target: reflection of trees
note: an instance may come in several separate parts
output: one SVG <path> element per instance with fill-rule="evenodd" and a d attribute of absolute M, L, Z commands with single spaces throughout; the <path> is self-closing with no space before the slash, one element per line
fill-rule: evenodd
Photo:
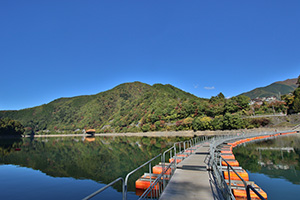
<path fill-rule="evenodd" d="M 21 141 L 23 141 L 19 138 L 13 138 L 9 139 L 0 139 L 0 156 L 2 157 L 11 153 L 15 151 L 17 147 L 18 148 L 21 144 Z"/>
<path fill-rule="evenodd" d="M 21 147 L 21 151 L 8 154 L 1 156 L 0 163 L 19 165 L 39 170 L 51 176 L 58 177 L 72 177 L 78 179 L 91 179 L 96 181 L 100 181 L 104 183 L 108 183 L 119 177 L 124 177 L 131 171 L 146 161 L 160 153 L 175 142 L 183 138 L 167 138 L 129 137 L 96 137 L 96 140 L 92 142 L 83 141 L 78 138 L 42 138 L 31 141 L 28 139 L 24 139 Z M 143 169 L 145 170 L 132 176 L 132 180 L 136 180 L 142 173 L 148 171 L 148 168 Z M 134 182 L 133 183 L 130 187 L 134 187 Z"/>
<path fill-rule="evenodd" d="M 289 137 L 283 137 L 272 140 L 268 140 L 264 142 L 247 144 L 249 145 L 239 147 L 234 150 L 234 154 L 236 158 L 239 162 L 242 167 L 252 172 L 256 172 L 265 174 L 269 176 L 278 178 L 283 177 L 291 182 L 295 184 L 300 184 L 300 152 L 299 147 L 300 141 L 300 137 L 294 136 Z M 290 152 L 281 150 L 262 150 L 262 148 L 269 148 L 272 147 L 275 149 L 275 147 L 293 147 L 295 150 Z M 260 150 L 257 149 L 260 148 Z"/>

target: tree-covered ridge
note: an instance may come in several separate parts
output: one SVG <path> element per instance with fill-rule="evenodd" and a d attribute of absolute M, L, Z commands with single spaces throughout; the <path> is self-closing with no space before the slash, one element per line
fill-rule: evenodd
<path fill-rule="evenodd" d="M 226 99 L 222 93 L 210 99 L 203 99 L 181 90 L 171 85 L 155 84 L 151 86 L 147 84 L 139 82 L 121 84 L 110 90 L 93 95 L 68 98 L 61 98 L 44 105 L 18 111 L 0 111 L 0 117 L 9 117 L 20 121 L 26 127 L 27 133 L 32 131 L 39 132 L 59 132 L 63 131 L 72 132 L 80 132 L 84 129 L 93 128 L 98 132 L 129 132 L 152 131 L 179 130 L 218 130 L 229 129 L 252 128 L 267 125 L 266 121 L 256 120 L 241 119 L 240 115 L 250 115 L 256 112 L 268 113 L 278 108 L 280 112 L 285 109 L 284 105 L 268 105 L 255 109 L 249 107 L 250 98 L 243 95 Z M 260 111 L 263 107 L 264 111 Z"/>
<path fill-rule="evenodd" d="M 288 94 L 292 92 L 297 88 L 297 83 L 296 85 L 297 80 L 296 78 L 294 79 L 289 79 L 285 81 L 276 82 L 264 87 L 257 88 L 245 93 L 243 93 L 241 94 L 249 97 L 252 99 L 265 97 L 278 96 L 279 94 L 284 95 Z"/>
<path fill-rule="evenodd" d="M 25 127 L 30 127 L 36 130 L 73 130 L 91 127 L 98 129 L 114 129 L 118 132 L 123 131 L 129 127 L 133 128 L 146 122 L 154 122 L 167 117 L 167 121 L 177 119 L 189 115 L 186 110 L 182 105 L 190 104 L 194 103 L 200 105 L 200 103 L 206 101 L 183 91 L 170 85 L 166 85 L 156 84 L 152 86 L 138 82 L 122 84 L 110 90 L 94 95 L 69 98 L 61 98 L 47 104 L 32 108 L 16 111 L 4 111 L 0 112 L 0 117 L 9 117 L 20 120 Z"/>

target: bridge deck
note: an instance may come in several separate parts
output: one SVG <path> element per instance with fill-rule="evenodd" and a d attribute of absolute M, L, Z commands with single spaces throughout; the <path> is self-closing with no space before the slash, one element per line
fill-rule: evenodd
<path fill-rule="evenodd" d="M 160 200 L 183 200 L 181 199 L 187 200 L 191 200 L 198 199 L 208 200 L 215 199 L 213 189 L 210 178 L 209 173 L 207 170 L 207 165 L 204 160 L 209 153 L 209 147 L 203 146 L 197 149 L 194 154 L 193 154 L 180 163 L 178 165 L 173 176 L 160 198 Z"/>

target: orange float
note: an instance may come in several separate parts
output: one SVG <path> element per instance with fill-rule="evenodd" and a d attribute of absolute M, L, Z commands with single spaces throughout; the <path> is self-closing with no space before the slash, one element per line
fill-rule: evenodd
<path fill-rule="evenodd" d="M 188 155 L 186 154 L 178 154 L 175 156 L 180 157 L 188 157 Z"/>
<path fill-rule="evenodd" d="M 247 198 L 246 190 L 244 189 L 232 189 L 233 193 L 233 194 L 236 198 L 237 199 L 243 199 Z M 256 189 L 259 193 L 263 197 L 266 199 L 267 199 L 267 193 L 265 192 L 260 188 L 258 189 Z M 251 189 L 250 194 L 251 199 L 260 199 Z"/>
<path fill-rule="evenodd" d="M 153 181 L 152 179 L 150 184 L 150 180 L 151 179 L 140 178 L 135 182 L 136 188 L 137 189 L 146 190 L 146 189 L 150 187 L 150 185 L 154 182 L 155 178 Z M 153 187 L 153 190 L 158 190 L 159 188 L 159 183 Z"/>
<path fill-rule="evenodd" d="M 196 150 L 188 149 L 184 151 L 187 153 L 192 153 Z"/>
<path fill-rule="evenodd" d="M 152 169 L 153 173 L 156 174 L 160 174 L 164 172 L 162 171 L 166 169 L 168 170 L 163 174 L 170 175 L 171 173 L 171 168 L 167 169 L 167 167 L 168 166 L 164 166 L 164 167 L 161 165 L 155 165 L 157 166 L 153 166 Z"/>
<path fill-rule="evenodd" d="M 229 171 L 230 176 L 230 180 L 241 180 L 238 176 L 238 175 L 242 177 L 241 178 L 245 181 L 249 181 L 249 176 L 247 172 L 243 169 L 241 170 L 236 170 L 236 173 L 232 171 Z M 228 180 L 229 178 L 228 173 L 229 172 L 224 170 L 223 172 L 224 178 Z"/>
<path fill-rule="evenodd" d="M 237 160 L 232 160 L 228 159 L 228 161 L 226 158 L 227 163 L 225 162 L 226 161 L 222 161 L 222 165 L 224 166 L 228 166 L 227 165 L 228 162 L 229 165 L 234 166 L 239 166 L 239 164 Z"/>
<path fill-rule="evenodd" d="M 235 156 L 232 154 L 221 154 L 221 157 L 224 159 L 233 159 L 231 160 L 235 159 Z"/>
<path fill-rule="evenodd" d="M 158 197 L 159 195 L 158 190 L 152 190 L 152 192 L 148 192 L 150 193 L 146 196 L 149 197 Z M 147 189 L 136 189 L 136 195 L 138 196 L 142 196 L 143 194 L 146 190 Z"/>
<path fill-rule="evenodd" d="M 181 162 L 182 160 L 182 158 L 177 158 L 176 161 L 177 164 Z M 175 161 L 175 158 L 170 158 L 169 161 L 171 163 Z"/>
<path fill-rule="evenodd" d="M 230 154 L 234 153 L 230 150 L 222 150 L 220 151 L 222 155 L 224 153 L 225 154 L 226 153 L 230 153 Z"/>

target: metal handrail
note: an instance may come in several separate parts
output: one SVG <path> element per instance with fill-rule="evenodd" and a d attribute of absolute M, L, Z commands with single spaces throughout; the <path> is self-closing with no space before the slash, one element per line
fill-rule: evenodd
<path fill-rule="evenodd" d="M 120 177 L 116 179 L 107 185 L 98 190 L 84 198 L 83 199 L 83 200 L 87 200 L 90 199 L 100 193 L 108 188 L 114 184 L 120 181 L 122 182 L 122 196 L 123 200 L 125 200 L 124 193 L 124 179 L 121 177 Z"/>
<path fill-rule="evenodd" d="M 206 137 L 202 140 L 198 137 L 187 141 L 173 143 L 175 144 L 170 148 L 164 151 L 162 155 L 161 163 L 162 167 L 162 172 L 155 180 L 145 191 L 140 197 L 139 200 L 147 198 L 150 192 L 151 192 L 151 200 L 154 194 L 154 198 L 158 198 L 165 187 L 166 187 L 167 183 L 165 177 L 166 172 L 171 169 L 170 175 L 168 176 L 170 180 L 174 172 L 174 169 L 176 169 L 177 161 L 177 154 L 185 152 L 192 147 L 196 146 L 198 144 L 208 139 Z M 167 167 L 166 164 L 166 154 L 167 154 L 170 153 L 170 159 L 174 154 L 174 159 Z M 154 192 L 153 194 L 153 190 L 154 188 Z M 183 145 L 183 150 L 182 148 Z M 163 184 L 158 184 L 161 183 Z"/>
<path fill-rule="evenodd" d="M 172 165 L 174 161 L 175 168 L 176 166 L 176 161 L 177 163 L 176 156 L 176 148 L 173 144 L 173 147 L 170 148 L 163 152 L 162 159 L 161 158 L 162 165 L 162 169 L 165 169 L 165 165 L 166 153 L 168 153 L 169 151 L 170 155 L 170 159 L 172 156 L 172 151 L 174 151 L 175 159 L 173 161 L 172 163 L 171 161 L 170 165 L 171 167 L 171 163 Z M 163 184 L 166 185 L 165 177 L 163 175 Z"/>
<path fill-rule="evenodd" d="M 258 192 L 257 191 L 253 186 L 249 185 L 247 185 L 246 190 L 247 196 L 247 200 L 251 200 L 250 189 L 258 196 L 259 196 L 260 199 L 265 200 L 267 200 Z"/>
<path fill-rule="evenodd" d="M 221 144 L 227 141 L 232 140 L 236 140 L 241 139 L 258 136 L 265 135 L 270 135 L 270 133 L 262 133 L 258 134 L 243 134 L 238 136 L 226 137 L 228 138 L 219 137 L 218 139 L 211 143 L 210 148 L 210 152 L 211 158 L 210 167 L 212 167 L 216 166 L 216 168 L 219 172 L 218 173 L 222 180 L 220 181 L 224 182 L 224 178 L 220 172 L 220 170 L 222 166 L 222 161 L 224 161 L 227 165 L 227 169 L 229 181 L 229 186 L 225 184 L 227 188 L 227 193 L 228 191 L 232 197 L 233 195 L 231 189 L 231 184 L 230 171 L 228 170 L 232 170 L 239 178 L 243 183 L 244 184 L 247 196 L 247 199 L 250 200 L 251 198 L 250 194 L 250 190 L 252 190 L 260 199 L 265 200 L 265 199 L 252 185 L 248 184 L 225 159 L 220 156 L 219 157 L 220 167 L 218 167 L 216 160 L 217 159 L 215 156 L 216 147 Z M 255 141 L 264 140 L 273 139 L 278 136 L 272 135 L 269 137 L 257 140 Z M 280 132 L 283 133 L 287 133 L 291 131 L 287 131 L 285 132 Z"/>
<path fill-rule="evenodd" d="M 159 188 L 157 192 L 156 188 L 154 194 L 155 197 L 159 197 L 161 193 L 166 186 L 165 179 L 164 180 L 166 172 L 170 169 L 173 169 L 170 167 L 174 164 L 175 167 L 176 165 L 175 160 L 173 160 L 166 168 L 162 168 L 164 169 L 162 172 L 155 180 L 145 191 L 140 197 L 138 200 L 145 199 L 151 191 L 151 200 L 152 198 L 152 191 L 159 182 L 162 182 L 162 177 L 163 179 L 163 184 L 158 186 L 160 187 Z M 171 179 L 172 173 L 171 171 L 169 179 Z M 158 191 L 158 195 L 157 193 Z"/>
<path fill-rule="evenodd" d="M 148 164 L 149 164 L 149 173 L 151 174 L 151 162 L 160 156 L 161 156 L 161 152 L 160 154 L 151 159 L 143 164 L 139 166 L 139 167 L 128 173 L 125 179 L 124 188 L 124 195 L 123 195 L 125 200 L 127 199 L 127 185 L 129 176 L 133 174 L 133 173 L 137 171 Z M 151 175 L 150 176 L 150 184 L 151 182 Z"/>
<path fill-rule="evenodd" d="M 112 182 L 90 195 L 84 198 L 84 200 L 89 199 L 98 194 L 117 182 L 122 180 L 122 194 L 123 200 L 126 200 L 127 198 L 128 182 L 129 176 L 148 164 L 149 164 L 149 172 L 151 175 L 151 162 L 161 156 L 163 171 L 158 177 L 161 178 L 156 178 L 150 186 L 144 193 L 149 192 L 145 195 L 148 195 L 159 181 L 162 181 L 159 179 L 163 178 L 164 183 L 162 184 L 164 188 L 166 186 L 165 181 L 165 174 L 174 164 L 174 170 L 177 164 L 176 155 L 179 153 L 185 152 L 186 150 L 199 144 L 205 141 L 210 141 L 210 157 L 211 155 L 209 166 L 212 167 L 216 166 L 219 171 L 218 166 L 215 160 L 214 153 L 215 155 L 216 146 L 226 141 L 233 139 L 241 139 L 245 137 L 253 136 L 264 135 L 265 134 L 252 134 L 254 135 L 248 134 L 246 136 L 243 134 L 238 136 L 236 135 L 228 135 L 216 136 L 212 138 L 204 137 L 197 137 L 187 141 L 174 143 L 174 145 L 162 154 L 161 153 L 127 174 L 125 181 L 121 177 Z M 170 159 L 173 153 L 175 159 L 171 162 L 169 166 L 165 167 L 165 159 L 168 152 L 170 153 Z M 227 170 L 228 172 L 230 167 L 244 183 L 246 183 L 240 176 L 240 175 L 235 172 L 231 165 L 229 165 L 226 160 L 224 160 L 228 165 Z M 150 174 L 150 183 L 152 182 Z M 183 151 L 181 149 L 183 144 Z M 228 192 L 232 195 L 231 191 Z M 228 174 L 230 178 L 230 173 L 228 173 Z M 250 187 L 249 190 L 253 188 Z M 178 148 L 177 150 L 176 145 Z"/>
<path fill-rule="evenodd" d="M 235 170 L 224 158 L 220 157 L 220 167 L 222 166 L 221 163 L 222 160 L 225 161 L 226 165 L 227 163 L 227 169 L 229 180 L 230 189 L 231 189 L 231 185 L 230 182 L 231 184 L 230 173 L 229 168 L 236 174 L 243 183 L 245 186 L 245 190 L 247 186 L 247 183 L 246 182 Z"/>

